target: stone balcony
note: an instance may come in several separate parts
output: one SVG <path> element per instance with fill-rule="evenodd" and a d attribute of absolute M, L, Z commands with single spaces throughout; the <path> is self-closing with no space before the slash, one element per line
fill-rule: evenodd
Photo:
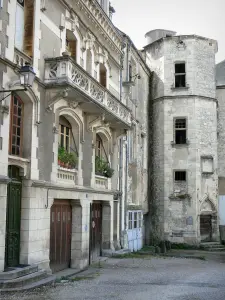
<path fill-rule="evenodd" d="M 103 177 L 105 176 L 95 175 L 95 188 L 100 189 L 112 190 L 111 189 L 111 179 L 109 178 Z"/>
<path fill-rule="evenodd" d="M 57 176 L 58 178 L 58 182 L 60 182 L 66 184 L 73 184 L 77 185 L 78 183 L 78 171 L 75 169 L 69 169 L 58 166 L 58 172 Z"/>
<path fill-rule="evenodd" d="M 129 128 L 131 125 L 131 111 L 115 96 L 108 90 L 101 85 L 69 56 L 64 56 L 60 57 L 54 58 L 49 58 L 45 59 L 45 83 L 47 86 L 47 88 L 67 87 L 70 89 L 69 96 L 73 102 L 74 99 L 80 103 L 87 104 L 82 106 L 88 110 L 89 113 L 93 112 L 93 109 L 98 110 L 100 114 L 100 112 L 105 111 L 106 116 L 108 116 L 108 120 L 110 123 L 114 122 L 118 126 L 119 123 L 123 125 L 124 128 Z M 89 102 L 89 106 L 87 105 Z"/>

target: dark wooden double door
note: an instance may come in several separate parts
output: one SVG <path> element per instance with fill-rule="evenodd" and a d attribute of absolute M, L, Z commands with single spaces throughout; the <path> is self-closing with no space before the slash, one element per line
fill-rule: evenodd
<path fill-rule="evenodd" d="M 72 209 L 69 201 L 65 200 L 60 201 L 56 200 L 51 208 L 50 227 L 50 265 L 52 272 L 56 272 L 70 267 L 71 255 L 71 246 L 72 224 Z"/>
<path fill-rule="evenodd" d="M 96 203 L 91 204 L 90 211 L 90 263 L 97 260 L 100 255 L 101 255 L 102 237 L 102 207 L 101 203 L 96 202 Z"/>
<path fill-rule="evenodd" d="M 10 166 L 8 171 L 8 175 L 11 180 L 7 188 L 7 203 L 6 226 L 6 230 L 5 253 L 5 267 L 15 267 L 19 266 L 20 254 L 20 236 L 21 214 L 21 203 L 22 185 L 19 174 L 19 169 L 15 166 Z"/>

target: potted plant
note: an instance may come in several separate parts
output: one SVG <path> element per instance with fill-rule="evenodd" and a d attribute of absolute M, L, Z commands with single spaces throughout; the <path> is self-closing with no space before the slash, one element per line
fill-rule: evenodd
<path fill-rule="evenodd" d="M 107 162 L 103 159 L 99 157 L 96 157 L 95 162 L 95 166 L 96 174 L 102 176 L 109 178 L 113 177 L 114 171 L 110 166 L 108 162 Z"/>

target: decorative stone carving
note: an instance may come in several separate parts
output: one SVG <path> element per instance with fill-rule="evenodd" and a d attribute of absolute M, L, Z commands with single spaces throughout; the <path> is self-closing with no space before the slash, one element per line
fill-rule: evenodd
<path fill-rule="evenodd" d="M 71 85 L 74 85 L 74 87 L 83 92 L 93 100 L 104 108 L 104 107 L 112 113 L 118 118 L 122 121 L 127 123 L 127 124 L 131 125 L 131 112 L 126 106 L 122 104 L 119 98 L 112 94 L 106 89 L 99 84 L 85 71 L 79 66 L 69 57 L 61 57 L 57 58 L 47 59 L 46 60 L 45 84 L 52 86 L 61 86 L 61 83 L 65 84 L 67 82 L 71 90 Z M 49 107 L 61 99 L 67 97 L 68 93 L 64 89 L 64 94 L 59 93 L 52 97 Z"/>

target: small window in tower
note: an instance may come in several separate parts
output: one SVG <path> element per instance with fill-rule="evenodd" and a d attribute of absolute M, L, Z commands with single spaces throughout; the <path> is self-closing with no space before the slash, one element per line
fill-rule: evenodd
<path fill-rule="evenodd" d="M 175 171 L 175 175 L 174 173 L 175 179 L 174 177 L 175 181 L 186 181 L 186 171 Z"/>
<path fill-rule="evenodd" d="M 175 66 L 175 88 L 186 87 L 186 76 L 185 67 L 185 63 L 176 63 Z"/>
<path fill-rule="evenodd" d="M 187 135 L 186 120 L 185 118 L 181 119 L 175 119 L 175 143 L 178 144 L 186 144 L 187 140 L 185 139 L 187 139 Z"/>

